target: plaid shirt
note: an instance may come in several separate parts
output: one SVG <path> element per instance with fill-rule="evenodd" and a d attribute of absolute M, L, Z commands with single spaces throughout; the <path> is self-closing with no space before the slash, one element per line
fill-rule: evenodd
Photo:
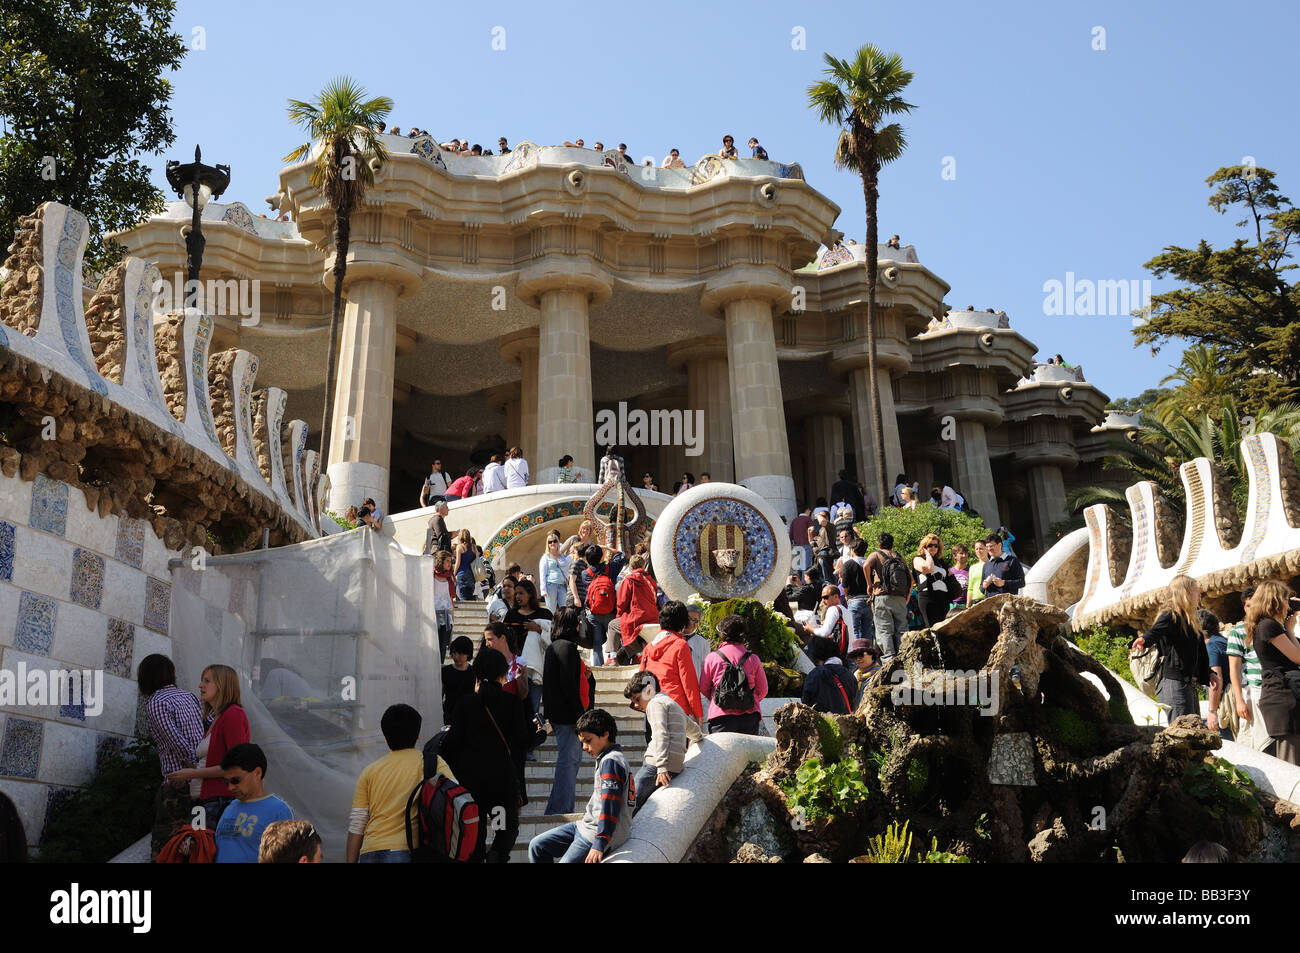
<path fill-rule="evenodd" d="M 178 689 L 175 685 L 169 685 L 153 693 L 145 704 L 149 734 L 157 748 L 164 777 L 172 771 L 195 766 L 195 750 L 204 735 L 202 710 L 197 698 L 190 692 Z"/>

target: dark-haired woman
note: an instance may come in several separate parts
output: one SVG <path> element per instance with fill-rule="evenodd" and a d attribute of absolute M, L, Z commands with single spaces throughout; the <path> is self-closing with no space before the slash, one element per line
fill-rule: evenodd
<path fill-rule="evenodd" d="M 509 665 L 501 652 L 480 650 L 472 665 L 476 680 L 475 694 L 461 699 L 452 715 L 451 724 L 440 751 L 460 783 L 469 790 L 478 805 L 483 826 L 497 832 L 489 848 L 485 843 L 473 860 L 506 863 L 518 836 L 520 799 L 519 778 L 523 773 L 523 759 L 534 733 L 522 703 L 516 695 L 503 689 Z"/>
<path fill-rule="evenodd" d="M 722 641 L 718 649 L 708 655 L 704 663 L 700 692 L 710 700 L 708 715 L 708 733 L 731 732 L 758 735 L 761 722 L 761 703 L 768 693 L 768 683 L 760 659 L 746 647 L 747 632 L 745 620 L 740 615 L 726 615 L 717 623 L 717 630 Z M 750 706 L 724 707 L 714 700 L 715 692 L 724 674 L 733 664 L 743 670 L 753 701 Z"/>
<path fill-rule="evenodd" d="M 166 842 L 176 831 L 190 823 L 192 802 L 186 782 L 168 780 L 169 773 L 196 766 L 196 749 L 204 734 L 203 709 L 194 694 L 176 687 L 176 675 L 172 660 L 164 655 L 152 654 L 141 660 L 137 677 L 139 692 L 145 700 L 145 716 L 148 733 L 158 751 L 163 779 L 155 800 L 155 820 L 151 837 L 151 860 L 155 859 Z"/>
<path fill-rule="evenodd" d="M 529 702 L 533 716 L 539 715 L 545 652 L 550 643 L 550 631 L 553 618 L 551 611 L 538 604 L 536 585 L 530 580 L 522 579 L 515 584 L 515 606 L 507 612 L 504 622 L 517 633 L 518 654 L 522 657 L 527 668 L 527 678 L 530 683 Z"/>

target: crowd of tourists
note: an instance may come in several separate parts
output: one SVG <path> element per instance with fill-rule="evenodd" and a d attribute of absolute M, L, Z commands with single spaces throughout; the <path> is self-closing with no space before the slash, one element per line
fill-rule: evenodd
<path fill-rule="evenodd" d="M 485 149 L 480 143 L 470 144 L 469 139 L 453 139 L 439 144 L 439 148 L 446 153 L 471 156 L 491 156 L 495 153 L 490 147 Z M 376 126 L 376 132 L 413 139 L 430 136 L 429 131 L 410 126 L 404 134 L 401 127 L 384 123 Z M 739 152 L 731 135 L 724 135 L 716 154 L 722 159 L 739 159 Z M 686 168 L 677 148 L 672 148 L 661 164 L 661 168 Z M 751 137 L 747 144 L 751 153 L 750 158 L 768 160 L 768 153 L 755 136 Z M 496 155 L 505 155 L 511 152 L 507 137 L 498 137 Z M 583 137 L 570 141 L 563 141 L 562 146 L 570 148 L 587 148 Z M 617 151 L 631 164 L 637 164 L 633 157 L 628 155 L 626 143 L 618 143 Z M 591 148 L 598 153 L 606 152 L 604 142 L 595 141 Z M 646 165 L 651 164 L 649 159 L 644 161 Z"/>

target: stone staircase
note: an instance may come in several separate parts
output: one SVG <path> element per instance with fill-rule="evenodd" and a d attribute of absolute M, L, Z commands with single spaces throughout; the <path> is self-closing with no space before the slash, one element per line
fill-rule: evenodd
<path fill-rule="evenodd" d="M 576 787 L 575 812 L 555 815 L 544 815 L 557 763 L 557 746 L 553 737 L 549 737 L 534 753 L 536 760 L 527 762 L 525 772 L 529 802 L 521 811 L 519 836 L 511 856 L 511 863 L 527 863 L 527 846 L 532 837 L 548 829 L 580 818 L 593 789 L 594 764 L 591 757 L 582 752 Z M 644 718 L 629 707 L 622 691 L 629 677 L 637 670 L 637 666 L 605 666 L 592 669 L 596 679 L 596 705 L 615 716 L 618 727 L 618 740 L 633 771 L 640 767 L 645 751 Z M 466 636 L 472 640 L 478 652 L 487 616 L 486 603 L 457 601 L 455 609 L 453 637 Z"/>

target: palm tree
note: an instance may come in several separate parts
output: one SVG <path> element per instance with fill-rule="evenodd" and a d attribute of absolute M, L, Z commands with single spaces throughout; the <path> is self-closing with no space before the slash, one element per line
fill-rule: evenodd
<path fill-rule="evenodd" d="M 1160 381 L 1161 385 L 1173 383 L 1177 387 L 1156 400 L 1152 408 L 1163 419 L 1173 419 L 1179 414 L 1193 418 L 1217 408 L 1221 401 L 1222 387 L 1220 375 L 1220 359 L 1216 349 L 1202 345 L 1185 349 L 1178 366 Z"/>
<path fill-rule="evenodd" d="M 374 172 L 366 159 L 373 156 L 379 168 L 388 160 L 388 153 L 375 130 L 394 108 L 393 99 L 386 97 L 366 98 L 366 91 L 350 77 L 342 76 L 331 80 L 312 103 L 290 99 L 288 113 L 290 120 L 307 130 L 310 140 L 286 156 L 283 161 L 293 163 L 307 158 L 319 147 L 310 181 L 321 193 L 334 211 L 334 285 L 328 349 L 326 389 L 319 451 L 323 470 L 328 467 L 336 373 L 337 349 L 344 282 L 350 238 L 350 217 L 363 200 L 366 188 L 374 185 Z"/>
<path fill-rule="evenodd" d="M 883 426 L 879 394 L 875 304 L 878 266 L 877 259 L 878 227 L 878 177 L 882 166 L 898 158 L 907 146 L 903 128 L 896 122 L 885 123 L 889 117 L 909 112 L 913 107 L 899 95 L 913 80 L 913 73 L 905 69 L 898 53 L 885 53 L 871 43 L 861 47 L 853 59 L 842 60 L 824 53 L 827 78 L 808 87 L 809 108 L 817 110 L 820 120 L 840 128 L 834 156 L 835 167 L 859 173 L 862 177 L 867 221 L 866 233 L 868 300 L 867 317 L 868 369 L 873 421 L 873 437 L 876 478 L 875 495 L 880 501 L 887 498 Z"/>

